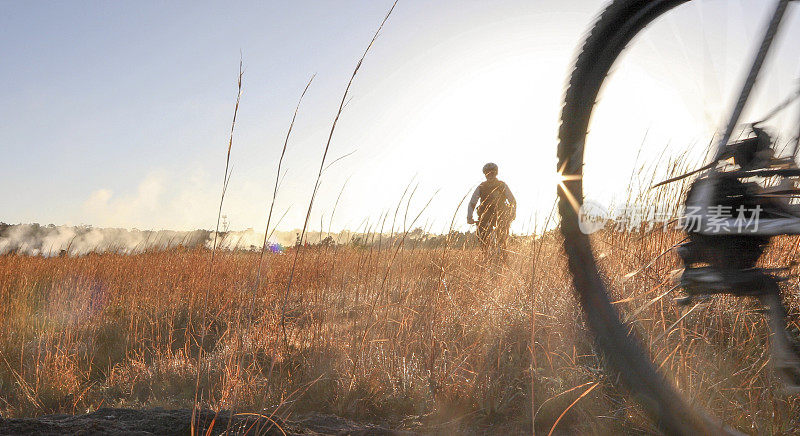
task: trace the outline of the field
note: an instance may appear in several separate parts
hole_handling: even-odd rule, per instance
[[[11,254],[0,256],[0,414],[5,417],[27,417],[50,413],[84,413],[102,407],[144,407],[191,408],[199,391],[204,407],[287,417],[310,412],[330,413],[361,421],[428,433],[529,433],[534,421],[536,433],[635,434],[654,432],[655,428],[603,367],[572,294],[557,231],[538,238],[515,238],[507,265],[486,264],[468,237],[433,245],[402,237],[362,240],[360,244],[307,246],[300,251],[289,294],[284,301],[296,248],[264,255],[260,281],[256,289],[257,252],[218,251],[212,265],[208,248],[174,249],[136,254],[94,254],[45,258]],[[694,401],[746,432],[788,434],[795,432],[800,409],[797,397],[782,396],[769,367],[767,326],[753,301],[722,297],[690,310],[673,304],[666,273],[677,266],[676,256],[668,255],[626,281],[625,274],[639,269],[682,237],[676,232],[599,232],[594,239],[604,268],[620,300],[618,306],[629,313],[649,302],[630,324],[650,340],[654,359]],[[767,264],[782,264],[796,256],[796,239],[780,239],[764,259]],[[793,278],[784,287],[794,322],[798,311],[798,282]],[[198,350],[203,347],[198,381]]]

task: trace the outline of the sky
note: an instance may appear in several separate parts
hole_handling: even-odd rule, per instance
[[[330,129],[349,76],[392,2],[379,0],[362,1],[118,2],[17,2],[0,0],[0,150],[1,222],[183,230],[215,226],[235,99],[239,60],[244,63],[243,90],[231,151],[232,175],[222,210],[230,229],[264,229],[280,153],[295,105],[309,78],[315,77],[301,105],[288,147],[275,210],[283,230],[301,228]],[[448,1],[400,0],[356,77],[330,146],[328,162],[343,158],[325,170],[310,221],[310,228],[355,231],[378,225],[381,214],[402,216],[408,226],[446,232],[455,216],[455,229],[467,230],[463,200],[482,179],[481,166],[493,160],[520,203],[513,231],[524,232],[546,219],[554,201],[558,119],[565,85],[577,47],[605,2],[598,0],[466,0]],[[708,0],[685,6],[654,25],[628,49],[601,96],[587,147],[587,193],[610,202],[626,187],[633,167],[664,154],[677,154],[698,143],[704,144],[721,123],[765,18],[769,2]],[[793,7],[750,110],[755,117],[794,89],[800,68],[798,8]],[[794,107],[779,116],[776,129],[798,119]],[[702,157],[702,146],[692,151]]]

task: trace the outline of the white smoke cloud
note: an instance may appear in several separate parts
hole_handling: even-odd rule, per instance
[[[12,252],[33,256],[82,255],[92,252],[110,252],[132,254],[154,250],[164,250],[181,246],[191,248],[202,247],[213,248],[214,232],[206,230],[183,231],[163,230],[147,230],[112,228],[100,228],[85,226],[63,226],[31,224],[8,225],[0,223],[0,255]],[[227,250],[260,250],[264,239],[264,233],[250,229],[242,231],[219,232],[217,240],[217,248]],[[329,236],[335,243],[348,243],[356,234],[344,231],[338,233],[312,232],[307,235],[305,241],[312,244],[318,243]],[[285,247],[295,245],[300,230],[274,232],[267,242]]]
[[[12,252],[29,255],[53,256],[61,254],[80,255],[92,252],[110,252],[133,253],[156,249],[165,249],[181,246],[193,247],[204,245],[210,232],[204,230],[188,231],[172,231],[168,230],[148,231],[108,228],[79,227],[30,224],[0,225],[0,255]]]

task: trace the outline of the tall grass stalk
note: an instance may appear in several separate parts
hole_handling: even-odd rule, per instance
[[[242,93],[243,61],[240,57],[239,70],[237,80],[237,93],[231,125],[229,139],[226,156],[222,190],[218,210],[218,214],[216,222],[211,253],[209,261],[207,278],[209,282],[205,289],[204,297],[201,303],[202,307],[201,329],[200,340],[197,353],[197,362],[195,386],[195,396],[191,422],[191,434],[195,435],[195,420],[197,413],[201,406],[202,398],[202,393],[200,387],[200,381],[202,368],[203,348],[208,328],[208,307],[209,293],[213,283],[214,276],[213,269],[215,258],[217,251],[217,246],[223,203],[230,179],[230,158],[237,116]]]
[[[326,160],[337,124],[345,106],[350,89],[358,72],[362,66],[363,62],[374,43],[377,39],[381,30],[393,11],[399,0],[395,0],[379,26],[357,64],[349,80],[344,92],[338,109],[333,121],[323,153],[316,179],[300,236],[300,244],[295,251],[294,258],[290,272],[281,310],[281,330],[284,341],[286,345],[287,338],[286,331],[286,309],[296,269],[298,259],[302,251],[303,242],[307,228],[316,195],[318,191],[320,180],[325,166]]]

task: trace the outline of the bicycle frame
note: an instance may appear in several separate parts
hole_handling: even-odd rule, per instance
[[[789,3],[797,0],[777,0],[775,8],[750,69],[744,81],[737,101],[728,120],[724,133],[717,144],[712,163],[718,161],[724,153],[749,97],[782,21]],[[783,228],[791,234],[800,234],[800,220],[790,219],[781,219],[767,226],[770,230],[766,233],[758,233],[758,229],[752,234],[779,234],[784,233]],[[714,189],[713,184],[709,184],[708,188],[700,192],[700,204],[704,211],[712,206],[711,202],[714,197]],[[713,166],[708,172],[707,178],[713,179],[719,177],[717,169]],[[778,231],[778,233],[768,233]]]

